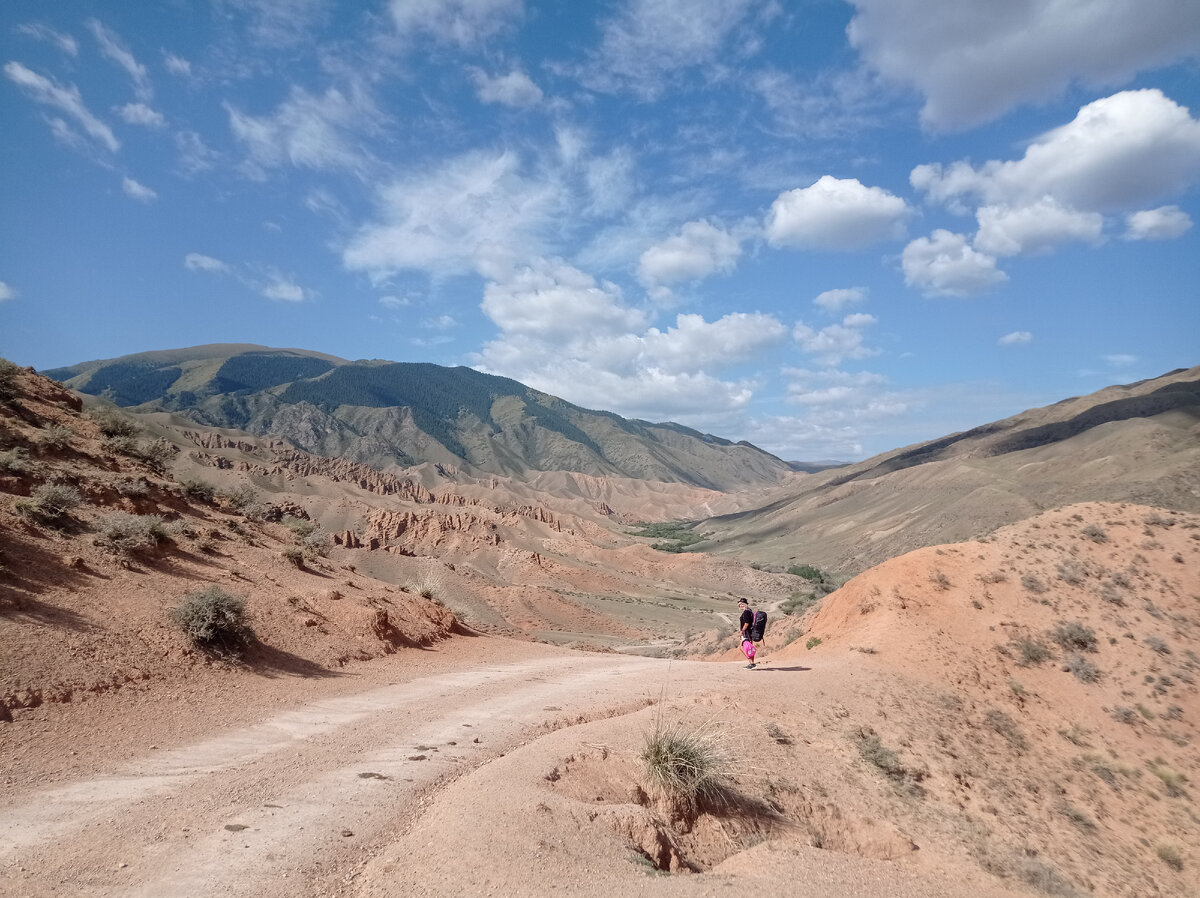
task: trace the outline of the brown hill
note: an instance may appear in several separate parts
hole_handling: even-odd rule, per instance
[[[1067,400],[961,433],[806,477],[761,509],[710,519],[699,526],[714,535],[701,549],[750,559],[777,569],[804,562],[850,575],[919,547],[972,538],[1051,508],[1080,501],[1134,502],[1177,510],[1200,511],[1200,371],[1197,367]]]

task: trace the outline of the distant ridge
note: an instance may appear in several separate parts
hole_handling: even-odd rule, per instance
[[[653,423],[582,408],[509,379],[461,367],[369,360],[351,361],[307,350],[271,348],[252,344],[212,344],[190,348],[155,351],[84,363],[42,372],[69,387],[139,411],[172,413],[209,427],[229,428],[282,438],[307,451],[326,456],[344,457],[380,468],[432,462],[521,478],[535,472],[568,471],[595,476],[617,476],[727,490],[777,483],[793,471],[787,463],[748,443],[737,443],[673,423]]]

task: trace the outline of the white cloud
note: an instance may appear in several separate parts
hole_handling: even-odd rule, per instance
[[[0,303],[14,298],[18,295],[16,290],[8,284],[0,280]]]
[[[838,312],[845,306],[863,302],[867,297],[869,292],[868,288],[862,287],[842,288],[825,291],[818,295],[813,301],[814,305],[831,312]]]
[[[1177,206],[1171,205],[1149,210],[1137,211],[1126,216],[1126,232],[1124,236],[1126,240],[1165,240],[1179,238],[1192,227],[1192,221],[1189,215]]]
[[[177,76],[190,77],[192,73],[190,62],[184,58],[164,50],[163,55],[164,65],[168,72]]]
[[[902,265],[907,285],[919,288],[927,295],[963,296],[980,292],[1007,280],[1007,275],[996,268],[995,257],[974,250],[963,236],[943,229],[936,229],[929,238],[921,237],[909,243],[902,253]]]
[[[94,18],[86,22],[100,46],[102,54],[128,73],[134,84],[135,92],[140,99],[147,99],[152,96],[153,92],[145,66],[138,62],[131,52],[123,43],[118,36]]]
[[[1025,253],[1047,252],[1063,242],[1076,241],[1097,244],[1103,241],[1103,216],[1095,212],[1081,212],[1066,208],[1052,197],[1047,196],[1025,207],[1011,208],[1005,205],[984,206],[976,211],[979,230],[974,239],[975,248],[993,256],[1010,256]]]
[[[378,303],[386,308],[393,310],[406,307],[411,305],[411,300],[405,297],[398,297],[394,295],[385,295],[378,298]]]
[[[639,260],[638,277],[645,286],[664,285],[703,279],[716,272],[728,272],[733,270],[741,253],[741,245],[737,238],[704,220],[685,223],[679,233],[645,251]]]
[[[257,290],[263,296],[271,300],[289,302],[302,302],[312,297],[310,292],[306,290],[289,278],[274,270],[267,269],[265,282],[257,284]]]
[[[765,230],[770,245],[806,249],[847,250],[861,248],[880,241],[902,239],[905,234],[905,224],[910,212],[904,200],[880,188],[863,186],[857,179],[837,179],[826,174],[810,187],[796,189],[780,194],[774,202],[767,216]]]
[[[221,160],[221,155],[206,144],[198,133],[190,131],[176,132],[174,139],[179,155],[179,167],[184,174],[190,176],[212,169]]]
[[[28,93],[35,101],[58,109],[74,119],[93,140],[112,152],[119,150],[120,144],[109,127],[88,110],[78,89],[73,85],[62,87],[52,80],[34,72],[19,63],[10,61],[4,65],[5,75]],[[70,136],[64,130],[68,126],[61,120],[55,120],[61,126],[54,129],[62,136]]]
[[[255,43],[272,48],[285,48],[309,41],[322,22],[332,15],[332,5],[326,0],[212,0],[227,16],[236,15],[244,18],[237,24]]]
[[[185,267],[194,271],[201,271],[227,273],[231,271],[230,267],[222,261],[209,256],[197,253],[189,253],[185,256],[184,263]]]
[[[1103,356],[1104,361],[1114,367],[1127,367],[1133,365],[1139,360],[1138,356],[1131,354],[1118,353],[1116,354],[1110,354]]]
[[[962,160],[944,168],[938,164],[917,166],[910,175],[911,184],[937,202],[960,205],[966,198],[977,197],[985,203],[1024,207],[1050,197],[1069,208],[1092,212],[1143,206],[1154,198],[1181,193],[1200,178],[1200,122],[1156,88],[1115,94],[1082,107],[1074,120],[1037,138],[1018,161],[989,161],[977,169]]]
[[[122,184],[123,190],[129,197],[140,202],[149,203],[157,199],[158,195],[154,190],[129,177],[124,177]]]
[[[483,103],[498,104],[514,107],[529,107],[539,105],[543,98],[543,91],[523,72],[515,70],[505,75],[492,77],[477,69],[472,71],[472,76],[476,86],[478,96]]]
[[[343,251],[343,262],[348,269],[365,271],[380,279],[405,269],[445,274],[479,271],[487,276],[498,276],[517,260],[537,255],[543,249],[543,232],[556,227],[565,209],[561,188],[552,177],[524,177],[518,156],[510,151],[498,155],[478,152],[447,160],[437,169],[411,176],[383,187],[379,195],[380,220],[362,227]]]
[[[993,119],[1019,104],[1049,100],[1076,83],[1092,87],[1121,84],[1138,72],[1200,54],[1200,4],[1175,0],[1089,0],[1085,2],[962,2],[958,0],[850,0],[858,9],[846,32],[869,66],[891,80],[914,87],[926,97],[921,120],[933,128],[964,128]]]
[[[603,35],[600,47],[585,78],[591,86],[608,91],[626,87],[644,97],[656,97],[664,87],[664,76],[683,69],[712,62],[726,44],[734,30],[756,4],[756,0],[625,0],[618,14],[603,24]]]
[[[1026,331],[1015,331],[1004,335],[998,339],[998,345],[1006,346],[1027,344],[1031,342],[1033,338],[1032,332]]]
[[[694,313],[677,315],[674,326],[663,330],[650,326],[646,313],[625,304],[619,289],[560,261],[538,260],[505,281],[488,284],[482,310],[501,328],[502,334],[483,348],[476,360],[482,369],[510,377],[583,406],[609,409],[631,417],[670,416],[676,420],[697,420],[744,407],[754,393],[751,383],[722,380],[716,372],[750,361],[787,338],[787,328],[774,317],[757,313],[733,313],[710,323]]]
[[[444,314],[439,316],[422,321],[422,327],[434,330],[448,330],[456,327],[460,324],[453,316]]]
[[[226,108],[234,135],[249,153],[248,170],[251,175],[261,176],[263,170],[287,164],[309,169],[343,169],[362,174],[371,161],[362,147],[360,136],[375,132],[380,116],[373,103],[363,90],[353,86],[348,93],[331,87],[321,96],[311,95],[299,87],[293,87],[288,99],[270,116],[255,117],[246,114],[227,103]]]
[[[876,355],[880,352],[864,345],[863,329],[876,323],[874,316],[862,312],[845,316],[841,324],[830,325],[817,331],[800,321],[793,329],[793,337],[804,353],[812,355],[825,366],[837,366],[845,358],[860,359]]]
[[[391,0],[390,11],[397,29],[402,35],[429,34],[441,42],[466,47],[482,44],[485,40],[503,30],[523,13],[523,0]]]
[[[162,114],[142,103],[127,103],[116,110],[125,123],[157,128],[165,125],[165,120]]]
[[[41,24],[23,24],[17,26],[16,31],[54,45],[63,52],[73,57],[78,56],[78,45],[74,37],[57,31]]]

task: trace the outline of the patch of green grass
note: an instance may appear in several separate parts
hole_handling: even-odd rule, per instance
[[[694,530],[695,522],[661,522],[659,523],[643,523],[630,533],[634,536],[658,539],[660,542],[652,543],[650,548],[669,553],[677,553],[689,551],[692,546],[704,540],[709,534],[700,533]]]
[[[824,641],[819,637],[814,636],[809,638],[806,643],[806,649],[811,650],[818,646]]]

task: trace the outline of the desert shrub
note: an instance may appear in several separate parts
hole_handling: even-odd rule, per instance
[[[1018,751],[1024,751],[1027,747],[1027,741],[1012,717],[1003,711],[992,709],[985,714],[985,722],[990,729],[1007,739]]]
[[[414,592],[427,599],[436,600],[436,593],[442,588],[442,583],[440,579],[432,576],[423,576],[409,583],[407,587],[408,591]]]
[[[1111,713],[1112,718],[1120,723],[1132,725],[1137,721],[1138,717],[1137,713],[1134,709],[1123,706],[1117,706]]]
[[[217,495],[228,503],[235,509],[240,511],[258,500],[258,492],[248,485],[241,485],[220,491]]]
[[[143,479],[123,479],[118,481],[114,484],[114,488],[121,496],[129,498],[138,498],[145,497],[149,492],[149,486]]]
[[[678,723],[666,723],[660,718],[651,732],[647,736],[640,756],[650,782],[661,790],[667,797],[695,806],[719,795],[729,764],[728,758],[715,734],[703,727],[692,729]]]
[[[132,436],[123,435],[105,436],[101,442],[103,448],[107,451],[117,454],[133,457],[138,450],[138,446],[136,438]]]
[[[787,573],[815,582],[821,581],[825,579],[824,573],[814,566],[807,564],[801,565],[793,565],[787,569]]]
[[[209,504],[215,500],[217,494],[214,486],[205,481],[193,478],[185,478],[180,484],[186,496],[191,499]]]
[[[0,474],[8,474],[20,476],[31,473],[33,466],[29,459],[28,451],[22,447],[16,447],[0,452]]]
[[[70,512],[83,503],[84,499],[77,489],[68,485],[51,483],[38,486],[28,499],[19,499],[14,506],[16,511],[23,516],[44,523],[58,523],[69,516]]]
[[[1097,641],[1094,631],[1080,622],[1061,622],[1051,634],[1054,640],[1066,650],[1096,652],[1097,648]]]
[[[153,551],[160,543],[169,540],[162,518],[157,515],[135,515],[122,512],[115,512],[104,517],[99,523],[96,544],[125,559],[140,552]]]
[[[951,583],[947,575],[943,572],[939,570],[934,570],[928,577],[930,583],[941,590],[946,590],[950,588]]]
[[[1163,843],[1156,846],[1156,852],[1159,858],[1169,867],[1177,872],[1181,871],[1184,865],[1182,853],[1177,846]]]
[[[1116,606],[1121,607],[1125,605],[1125,601],[1124,597],[1114,584],[1107,582],[1101,585],[1100,594],[1101,599]]]
[[[1172,653],[1167,643],[1160,637],[1152,636],[1145,639],[1145,644],[1158,654],[1167,655]]]
[[[1069,655],[1062,668],[1071,673],[1084,683],[1094,683],[1100,679],[1100,670],[1091,662],[1079,654]]]
[[[1097,524],[1090,524],[1083,527],[1080,532],[1085,537],[1095,542],[1099,543],[1106,542],[1108,538],[1105,530]]]
[[[1021,576],[1021,582],[1023,587],[1028,591],[1036,594],[1040,594],[1046,592],[1047,588],[1041,580],[1035,575],[1027,573]]]
[[[1162,782],[1166,795],[1170,797],[1184,797],[1188,796],[1183,786],[1189,781],[1187,775],[1171,769],[1162,758],[1156,758],[1148,764],[1149,769]]]
[[[329,546],[327,534],[320,530],[319,526],[306,535],[298,539],[297,544],[309,557],[327,557],[329,553]]]
[[[128,417],[109,407],[99,407],[91,410],[88,415],[96,424],[103,437],[110,438],[126,438],[131,439],[137,435],[139,431],[138,425]]]
[[[0,401],[7,402],[14,398],[16,394],[16,375],[20,369],[16,364],[6,359],[0,358]]]
[[[1035,639],[1022,637],[1015,640],[1014,645],[1018,654],[1018,663],[1022,666],[1035,666],[1049,660],[1052,656],[1051,650],[1043,643]]]
[[[303,550],[297,546],[289,546],[281,551],[281,556],[292,564],[299,568],[303,568],[305,555]]]
[[[282,519],[281,523],[297,537],[302,538],[310,535],[319,528],[319,524],[313,521],[286,514]]]
[[[806,611],[820,601],[820,597],[812,593],[798,592],[794,592],[780,605],[780,610],[783,614],[788,615],[800,614]]]
[[[159,439],[146,443],[140,443],[136,445],[132,454],[157,473],[161,474],[167,471],[171,461],[179,449],[164,439]]]
[[[856,742],[861,757],[879,770],[893,783],[904,788],[913,797],[922,797],[924,793],[919,783],[927,776],[926,771],[906,765],[895,751],[885,746],[877,733],[870,726],[861,726],[851,733],[851,738]]]
[[[63,425],[55,424],[47,428],[39,437],[38,444],[45,449],[53,451],[60,451],[69,447],[75,435],[73,430]]]
[[[188,594],[179,605],[169,610],[169,617],[199,648],[221,654],[237,654],[251,642],[253,636],[243,598],[229,594],[217,586],[211,586],[203,590]]]
[[[814,636],[809,638],[806,642],[806,649],[811,650],[816,647],[822,644],[823,640],[819,637]]]

